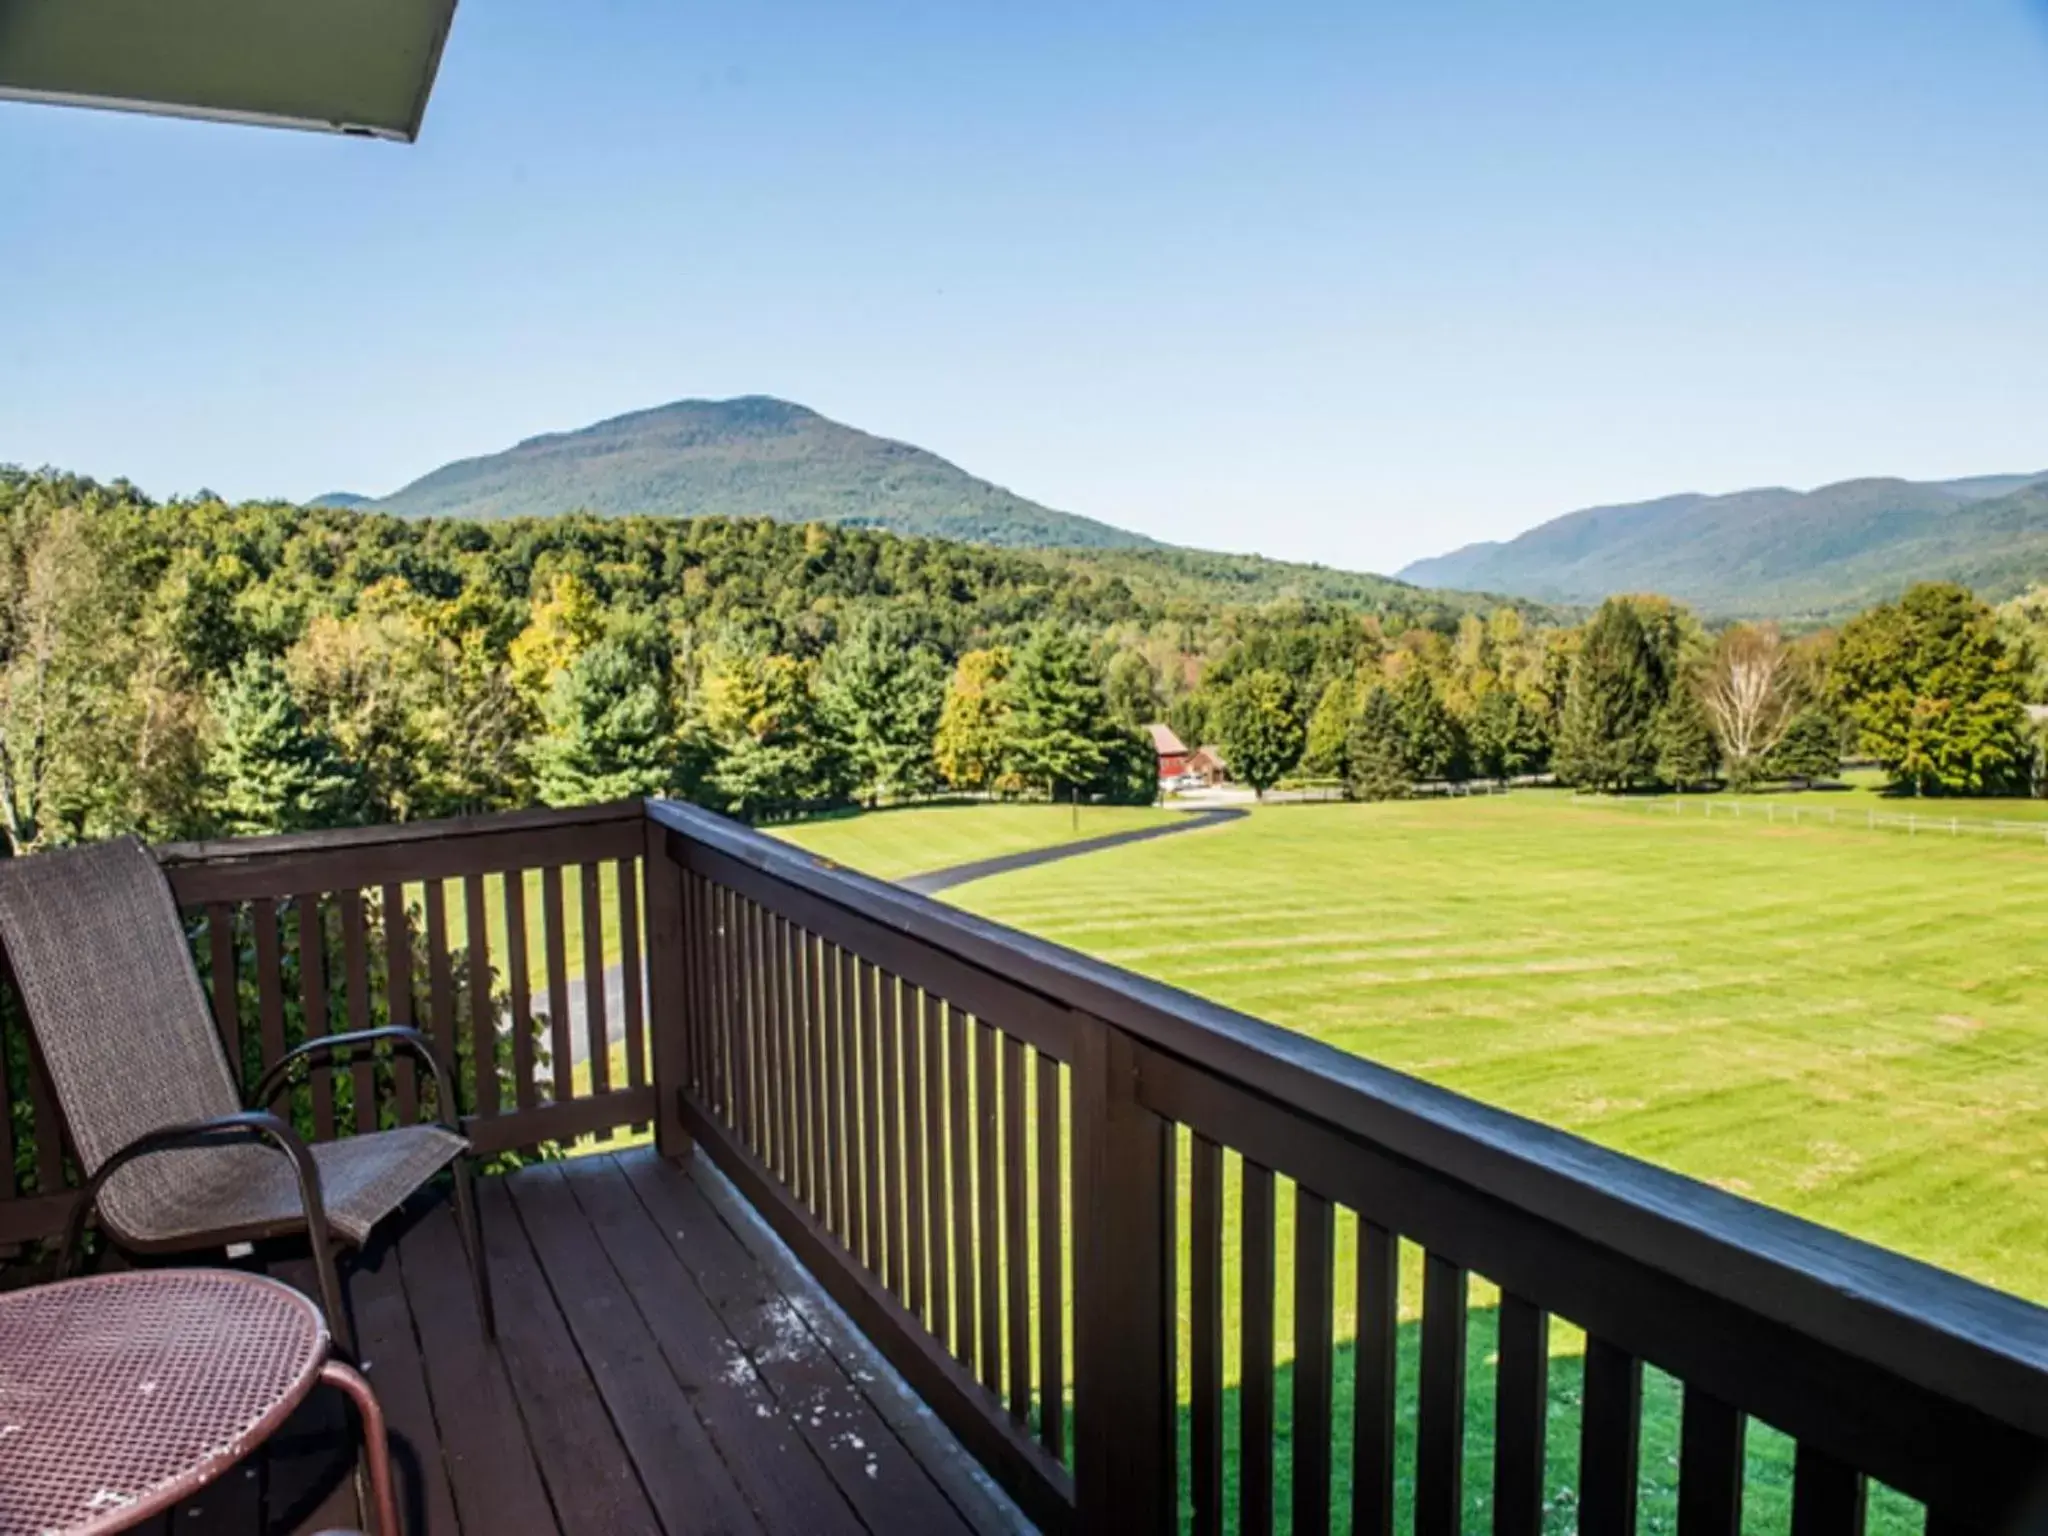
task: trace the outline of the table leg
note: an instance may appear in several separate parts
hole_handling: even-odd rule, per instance
[[[371,1498],[375,1508],[376,1536],[402,1536],[398,1518],[394,1485],[391,1471],[387,1431],[381,1407],[369,1385],[357,1371],[340,1361],[330,1358],[321,1368],[321,1380],[345,1393],[355,1405],[363,1427],[364,1451],[369,1473]]]

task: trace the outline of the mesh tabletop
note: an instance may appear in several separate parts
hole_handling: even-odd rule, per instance
[[[325,1323],[311,1300],[275,1280],[230,1271],[161,1270],[118,1274],[0,1294],[0,1536],[45,1536],[120,1531],[170,1506],[223,1473],[277,1427],[310,1389],[327,1354]]]

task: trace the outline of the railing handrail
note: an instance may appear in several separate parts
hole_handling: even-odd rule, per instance
[[[645,814],[668,831],[1065,1006],[1086,1013],[1152,1046],[1570,1231],[1719,1299],[2038,1438],[2048,1438],[2048,1308],[1591,1143],[1577,1136],[1474,1101],[1213,1002],[839,866],[687,803],[650,799]]]
[[[442,842],[478,837],[501,837],[522,832],[640,820],[645,814],[643,800],[627,799],[586,806],[488,813],[419,821],[151,845],[160,863],[168,868],[205,864],[244,864],[275,858],[341,852],[419,842]]]

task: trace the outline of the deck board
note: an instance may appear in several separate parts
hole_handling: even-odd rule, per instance
[[[819,1532],[821,1536],[864,1529],[840,1490],[789,1421],[743,1351],[651,1220],[623,1172],[610,1160],[582,1159],[564,1166],[563,1177],[647,1321],[665,1360],[720,1448],[735,1479],[769,1531]]]
[[[677,1175],[654,1158],[624,1159],[621,1165],[672,1249],[696,1279],[715,1310],[747,1352],[756,1370],[866,1525],[876,1531],[960,1529],[965,1522],[867,1395],[819,1340],[804,1316],[805,1305],[790,1297],[728,1227],[691,1178]]]
[[[444,1197],[423,1196],[343,1268],[366,1372],[387,1413],[408,1536],[610,1536],[615,1533],[757,1536],[962,1533],[976,1526],[921,1466],[911,1430],[898,1431],[813,1327],[817,1299],[771,1273],[688,1172],[643,1149],[536,1166],[484,1182],[479,1195],[501,1326],[496,1349],[482,1338],[455,1220]],[[268,1447],[163,1522],[164,1536],[299,1536],[354,1525],[351,1416],[334,1395],[319,1391]],[[308,1288],[311,1265],[288,1258],[269,1263],[270,1272]]]
[[[505,1180],[577,1348],[662,1530],[674,1533],[757,1533],[762,1527],[689,1400],[668,1370],[650,1331],[557,1169],[545,1164],[522,1170]]]

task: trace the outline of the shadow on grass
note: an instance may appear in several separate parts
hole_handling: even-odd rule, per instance
[[[1576,1486],[1579,1458],[1582,1336],[1560,1325],[1553,1328],[1548,1383],[1544,1530],[1552,1536],[1568,1536],[1577,1530]],[[1494,1309],[1473,1309],[1468,1330],[1462,1529],[1491,1530],[1497,1324]],[[1676,1378],[1648,1368],[1644,1376],[1637,1530],[1647,1536],[1675,1532],[1682,1388]],[[1789,1531],[1794,1445],[1789,1438],[1752,1420],[1748,1428],[1742,1529],[1746,1534]],[[1396,1386],[1395,1532],[1412,1532],[1420,1325],[1411,1321],[1398,1330]],[[1332,1531],[1351,1532],[1355,1354],[1348,1340],[1336,1346],[1332,1419]],[[1276,1369],[1273,1530],[1291,1530],[1293,1368],[1285,1363]],[[1224,1393],[1224,1530],[1242,1529],[1239,1473],[1241,1390],[1230,1386]],[[1867,1536],[1920,1536],[1925,1524],[1921,1506],[1889,1489],[1872,1484]],[[1191,1520],[1190,1412],[1183,1403],[1179,1420],[1182,1525]]]

